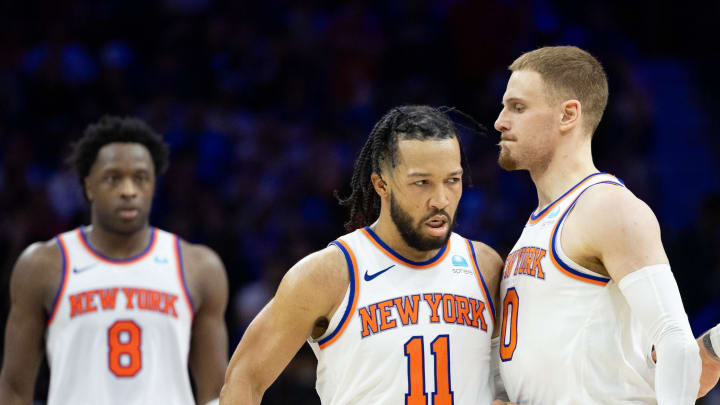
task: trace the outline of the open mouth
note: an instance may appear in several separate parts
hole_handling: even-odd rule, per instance
[[[425,222],[423,226],[427,227],[428,231],[432,236],[436,236],[441,237],[446,235],[449,227],[449,222],[446,216],[442,215],[435,215]]]

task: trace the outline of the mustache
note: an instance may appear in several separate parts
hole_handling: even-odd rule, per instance
[[[448,213],[444,210],[435,210],[435,211],[422,218],[419,222],[422,223],[435,216],[440,215],[444,216],[449,224],[450,223],[453,222],[452,221]]]

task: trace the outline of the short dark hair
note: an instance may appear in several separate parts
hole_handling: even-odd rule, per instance
[[[81,184],[84,188],[84,179],[89,175],[91,168],[96,160],[98,152],[105,145],[116,142],[127,143],[138,143],[144,145],[150,153],[154,164],[156,175],[164,174],[169,164],[169,148],[160,135],[141,119],[130,117],[121,117],[105,115],[98,122],[91,124],[85,129],[81,138],[72,144],[72,151],[66,162],[75,170]]]
[[[415,139],[419,140],[456,138],[460,147],[461,163],[465,176],[469,175],[464,151],[454,123],[445,112],[455,110],[450,108],[436,108],[424,105],[408,105],[393,108],[388,112],[376,123],[360,153],[355,163],[351,183],[351,194],[345,198],[340,198],[336,192],[340,205],[350,208],[350,218],[345,224],[345,228],[350,231],[372,224],[379,216],[380,208],[380,198],[375,191],[372,185],[371,178],[372,173],[381,174],[384,168],[395,167],[399,140]]]

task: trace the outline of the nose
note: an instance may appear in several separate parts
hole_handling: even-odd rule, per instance
[[[137,187],[131,178],[127,178],[122,181],[120,188],[121,197],[125,199],[132,199],[136,197],[138,193]]]
[[[503,108],[499,114],[494,124],[494,128],[501,133],[509,130],[509,125],[508,121],[505,116],[505,109]]]
[[[448,192],[443,184],[438,186],[429,201],[429,205],[431,209],[436,210],[444,210],[449,204]]]

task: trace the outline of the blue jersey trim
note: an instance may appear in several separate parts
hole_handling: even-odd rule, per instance
[[[546,206],[543,210],[536,214],[532,213],[530,217],[531,221],[533,221],[542,216],[559,201],[561,200],[570,193],[574,190],[581,184],[591,177],[604,174],[610,174],[605,172],[597,172],[599,173],[594,173],[586,177],[581,180],[559,197],[550,204]]]
[[[148,253],[149,250],[153,247],[153,243],[156,237],[156,228],[150,226],[151,234],[147,246],[139,253],[129,258],[119,259],[112,258],[103,254],[103,253],[97,250],[89,241],[86,234],[84,226],[80,226],[80,234],[84,241],[86,246],[95,254],[103,259],[113,263],[117,263],[120,264],[132,261],[137,259]]]
[[[61,277],[61,281],[57,289],[50,312],[50,316],[55,313],[57,305],[66,282],[66,274],[68,270],[68,261],[65,255],[65,248],[63,243],[57,235],[55,238],[57,242],[61,255],[62,270]]]
[[[494,305],[492,300],[492,296],[490,293],[483,276],[482,275],[479,264],[477,260],[473,244],[471,240],[467,239],[466,240],[471,250],[472,254],[472,259],[475,264],[475,268],[476,268],[486,294],[492,313],[492,319],[494,320],[495,316],[495,312]]]
[[[579,277],[599,282],[606,283],[612,280],[609,278],[591,275],[576,270],[568,265],[558,256],[556,248],[557,231],[561,228],[562,223],[568,214],[577,202],[578,199],[588,190],[592,187],[599,184],[613,184],[623,186],[623,184],[615,181],[604,181],[592,184],[589,186],[578,195],[572,203],[565,211],[558,221],[558,223],[554,231],[551,236],[551,253],[554,257],[556,262],[566,271]]]
[[[318,341],[318,345],[322,345],[328,341],[334,338],[337,333],[342,329],[342,327],[348,319],[350,315],[350,311],[352,310],[352,304],[354,301],[354,297],[357,292],[356,289],[355,272],[351,258],[349,253],[341,243],[334,241],[329,244],[339,248],[342,252],[347,262],[350,282],[350,292],[348,302],[344,313],[341,319],[334,331],[329,335]]]
[[[447,243],[442,247],[434,257],[425,261],[419,262],[413,261],[404,257],[392,249],[375,234],[373,230],[368,227],[364,228],[367,232],[374,240],[376,242],[389,253],[397,259],[403,262],[412,266],[427,266],[435,262],[442,257],[447,249],[448,245]]]
[[[181,246],[181,241],[180,237],[176,235],[175,237],[176,241],[177,257],[178,265],[180,270],[180,274],[182,283],[182,286],[185,291],[186,296],[190,304],[191,315],[195,316],[194,311],[195,307],[186,280],[183,261],[182,257]]]

